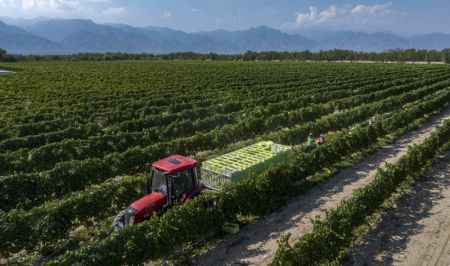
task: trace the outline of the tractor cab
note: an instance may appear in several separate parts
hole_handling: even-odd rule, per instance
[[[174,155],[156,162],[152,166],[150,176],[145,185],[145,196],[131,204],[128,208],[116,216],[113,225],[114,230],[118,230],[126,225],[136,224],[149,218],[153,213],[162,214],[169,208],[178,204],[182,204],[201,193],[201,191],[205,189],[204,185],[199,183],[196,168],[198,164],[196,160],[186,157],[178,155]]]
[[[182,156],[174,155],[153,163],[150,178],[146,184],[146,195],[150,194],[154,192],[158,192],[164,195],[167,200],[167,204],[169,207],[174,205],[184,203],[190,196],[193,191],[194,193],[199,186],[196,166],[197,167],[198,163],[196,160]]]

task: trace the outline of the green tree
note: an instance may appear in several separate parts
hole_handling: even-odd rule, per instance
[[[449,64],[450,64],[450,48],[448,48],[441,51],[441,58],[444,63]]]
[[[243,59],[246,61],[255,61],[257,59],[257,55],[259,55],[255,52],[252,51],[248,51],[244,54]]]
[[[1,48],[0,49],[0,61],[5,57],[7,53],[5,52],[7,51]]]

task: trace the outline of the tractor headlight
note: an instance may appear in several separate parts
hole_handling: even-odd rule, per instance
[[[125,223],[129,225],[133,225],[134,223],[135,217],[137,213],[137,210],[130,206],[130,207],[127,208],[125,214]]]

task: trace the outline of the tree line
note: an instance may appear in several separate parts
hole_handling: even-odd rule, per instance
[[[242,54],[225,54],[209,53],[205,54],[190,52],[182,52],[162,54],[140,53],[141,54],[127,53],[81,53],[65,55],[29,55],[7,54],[5,50],[0,48],[0,61],[12,62],[25,61],[99,61],[122,60],[193,60],[216,61],[275,61],[279,60],[288,61],[351,61],[349,62],[362,61],[393,62],[439,62],[450,63],[450,48],[444,49],[440,51],[434,50],[398,49],[381,52],[360,52],[336,49],[332,50],[313,52],[309,51],[293,52],[282,52],[272,51],[260,52],[248,51]]]
[[[6,55],[7,55],[6,50],[5,50],[1,48],[0,49],[0,61],[3,61],[5,59]]]

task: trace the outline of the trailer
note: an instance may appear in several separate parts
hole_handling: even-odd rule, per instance
[[[289,146],[278,144],[271,141],[262,141],[243,148],[203,162],[200,169],[201,177],[201,182],[207,186],[216,190],[220,190],[224,185],[241,180],[260,173],[276,163],[286,161],[292,152],[292,148]]]

